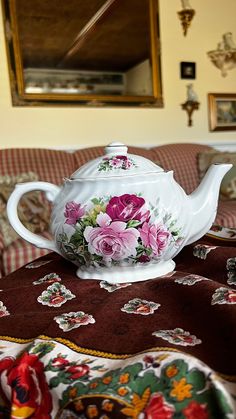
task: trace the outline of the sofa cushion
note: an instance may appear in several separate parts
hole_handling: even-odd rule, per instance
[[[236,201],[233,200],[223,201],[220,200],[218,206],[216,218],[214,223],[220,225],[224,227],[232,228],[236,228]]]
[[[4,149],[0,150],[0,175],[16,176],[20,173],[27,172],[33,172],[37,174],[39,180],[51,182],[58,185],[62,183],[64,177],[68,177],[77,169],[73,153],[68,153],[64,151],[32,148],[17,148],[13,149]],[[48,252],[47,250],[39,249],[23,240],[19,239],[17,240],[8,247],[7,251],[5,251],[2,235],[0,231],[0,254],[2,259],[0,263],[3,275],[4,275],[26,263],[31,260]]]
[[[212,150],[213,148],[205,145],[186,143],[179,143],[177,144],[170,144],[159,146],[152,148],[156,155],[156,161],[166,170],[173,170],[176,181],[182,186],[186,193],[191,193],[198,185],[200,181],[199,176],[197,164],[197,157],[200,152]]]
[[[2,276],[7,275],[12,272],[18,269],[24,265],[32,261],[41,256],[48,254],[50,250],[38,248],[34,246],[20,238],[12,243],[2,254]],[[51,237],[45,233],[43,235],[48,238]]]
[[[50,206],[39,191],[33,191],[24,195],[21,199],[18,206],[18,215],[20,220],[27,229],[34,233],[41,233],[49,228],[50,214]],[[4,247],[8,247],[11,243],[19,238],[19,236],[11,226],[8,219],[6,210],[7,202],[17,183],[29,182],[38,180],[38,176],[32,172],[22,173],[11,176],[8,175],[0,176],[0,231]]]
[[[47,181],[59,185],[63,182],[63,177],[69,177],[76,169],[74,154],[58,150],[36,149],[18,148],[20,149],[6,149],[0,150],[0,175],[16,175],[19,173],[32,171],[37,174],[39,180]]]
[[[199,153],[198,158],[198,164],[199,174],[200,178],[202,178],[211,164],[218,163],[232,163],[233,165],[232,169],[225,175],[222,181],[220,191],[221,199],[225,199],[227,200],[231,199],[236,200],[236,152],[222,152],[213,150],[210,151]]]

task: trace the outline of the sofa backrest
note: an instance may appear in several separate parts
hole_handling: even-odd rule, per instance
[[[39,179],[60,185],[63,181],[63,177],[68,177],[76,170],[91,159],[104,155],[104,146],[97,146],[79,149],[71,153],[59,150],[21,148],[15,149],[6,149],[0,150],[0,175],[16,175],[20,173],[33,172],[37,174]],[[173,170],[176,181],[183,187],[186,193],[190,193],[196,188],[199,183],[198,158],[199,153],[209,150],[213,150],[213,148],[206,145],[187,143],[177,143],[157,146],[147,149],[141,147],[129,146],[128,151],[132,154],[141,155],[155,162],[161,166],[166,170]]]
[[[183,188],[187,194],[191,193],[198,185],[200,182],[198,167],[198,154],[207,151],[213,150],[213,148],[209,146],[200,144],[184,143],[178,143],[176,144],[171,144],[163,145],[152,148],[152,150],[156,156],[156,161],[166,170],[173,170],[175,179]]]
[[[71,175],[76,169],[76,162],[73,153],[68,153],[63,151],[43,149],[17,148],[15,149],[6,149],[0,150],[0,175],[4,176],[5,175],[13,176],[22,173],[32,172],[37,174],[40,181],[41,180],[51,182],[59,185],[63,183],[63,178]]]

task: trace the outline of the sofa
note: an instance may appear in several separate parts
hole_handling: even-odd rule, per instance
[[[34,148],[26,148],[4,149],[0,150],[0,276],[4,276],[37,258],[46,254],[49,250],[36,248],[18,236],[10,226],[6,214],[6,204],[11,192],[14,188],[15,183],[38,180],[50,182],[59,185],[63,183],[63,178],[68,177],[77,169],[88,161],[104,154],[104,146],[79,149],[69,153],[65,151]],[[129,153],[141,155],[153,161],[167,170],[173,170],[176,181],[183,187],[187,194],[191,193],[198,185],[209,164],[216,160],[223,155],[208,145],[184,143],[162,145],[146,149],[146,148],[130,146]],[[33,192],[21,199],[19,207],[19,216],[21,220],[31,231],[50,238],[50,215],[51,207],[49,203],[41,192]],[[215,223],[227,227],[236,227],[236,198],[233,193],[229,199],[221,194]],[[202,156],[206,161],[205,167],[199,160]],[[230,161],[227,153],[223,160]]]

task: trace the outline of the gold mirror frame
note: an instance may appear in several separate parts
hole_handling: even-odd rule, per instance
[[[53,105],[76,106],[134,106],[157,107],[163,107],[161,83],[160,58],[160,47],[158,26],[158,0],[148,0],[150,27],[150,56],[152,87],[153,95],[125,95],[91,94],[45,93],[26,93],[25,88],[22,57],[19,33],[19,27],[17,19],[16,6],[16,0],[1,0],[2,4],[6,45],[9,70],[12,99],[13,106],[49,106]]]

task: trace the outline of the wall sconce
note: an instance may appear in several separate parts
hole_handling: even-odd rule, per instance
[[[193,125],[192,120],[192,115],[194,111],[199,109],[199,104],[197,96],[193,89],[193,85],[192,83],[187,85],[187,101],[182,104],[181,105],[182,109],[186,111],[187,112],[188,120],[188,126],[192,126]]]
[[[189,3],[189,0],[181,0],[182,6],[183,9],[177,13],[179,17],[183,28],[183,33],[185,37],[187,34],[188,29],[195,14],[195,10],[193,9],[192,8]]]
[[[227,71],[236,67],[236,45],[233,40],[231,31],[226,33],[222,35],[222,41],[218,43],[217,48],[216,50],[211,51],[207,52],[208,57],[210,58],[212,63],[219,69],[221,70],[221,75],[226,78],[227,72]]]

